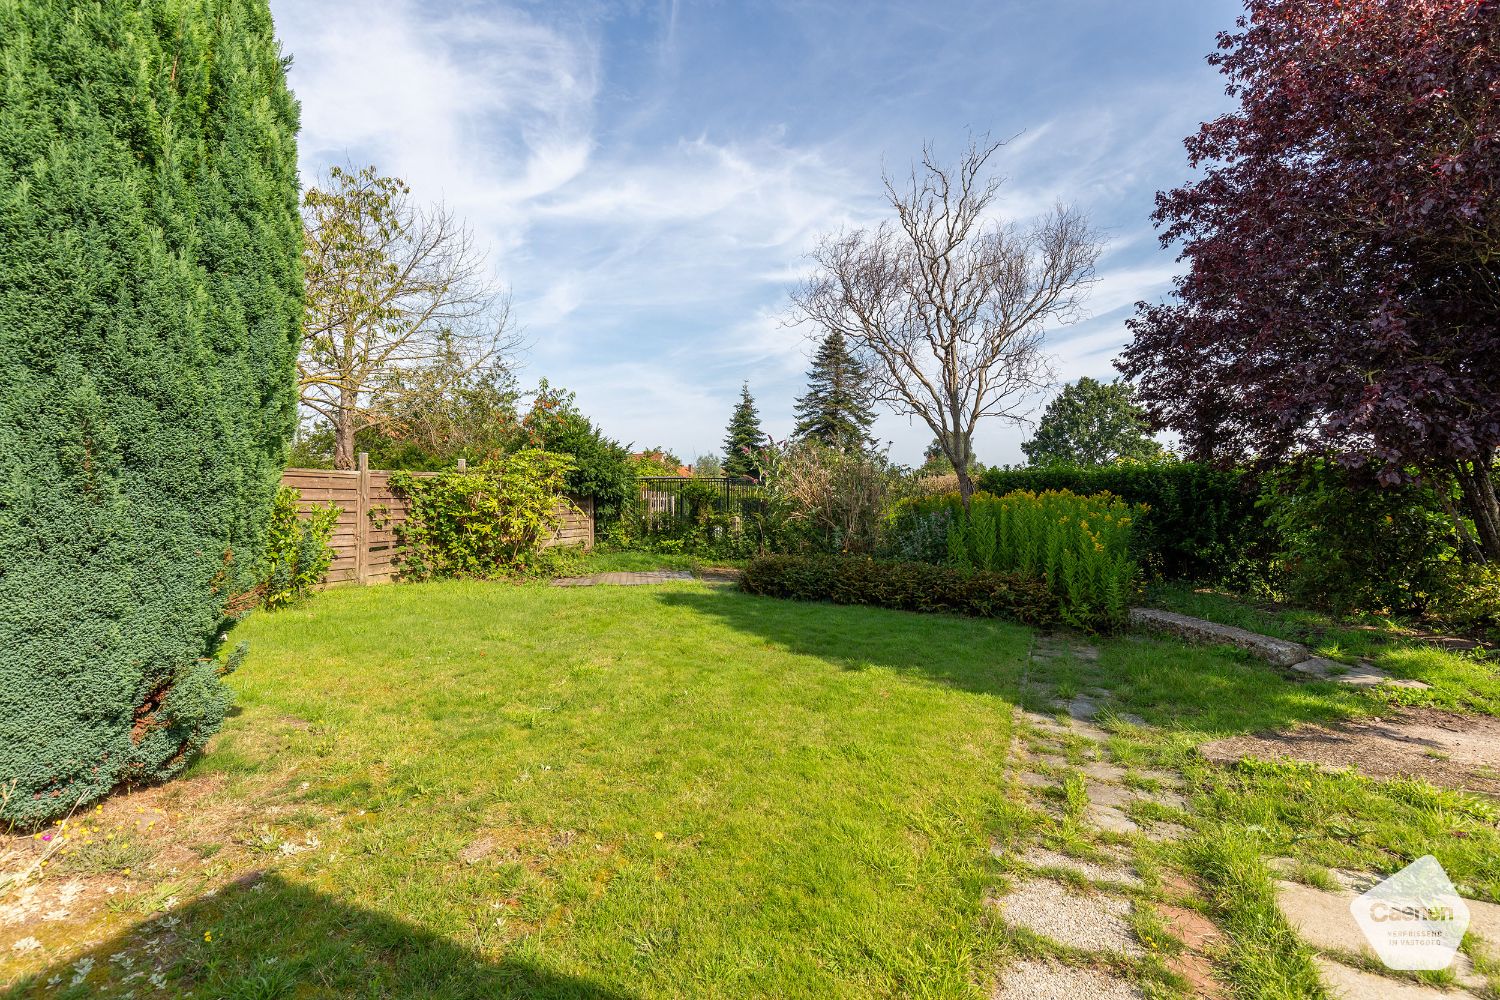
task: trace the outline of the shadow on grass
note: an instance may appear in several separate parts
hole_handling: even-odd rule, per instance
[[[1335,684],[1295,680],[1247,654],[1140,637],[1092,637],[1074,633],[1069,641],[1101,649],[1097,662],[1078,658],[1030,659],[1034,630],[1008,622],[756,597],[723,587],[711,590],[663,592],[658,598],[663,604],[716,618],[736,631],[768,641],[797,654],[817,657],[850,669],[879,665],[978,693],[997,696],[1037,711],[1056,712],[1056,702],[1084,695],[1107,711],[1138,716],[1151,725],[1219,736],[1284,729],[1303,722],[1327,723],[1371,714],[1384,706],[1377,698]]]
[[[12,987],[4,996],[14,998],[44,997],[71,1000],[107,995],[170,996],[198,995],[231,1000],[275,1000],[294,997],[414,997],[453,1000],[520,998],[531,1000],[631,1000],[629,994],[582,979],[547,971],[522,958],[491,959],[413,924],[349,904],[271,875],[246,877],[218,893],[176,908]],[[494,922],[494,915],[483,914],[475,920]]]
[[[799,602],[747,595],[735,588],[715,587],[660,592],[656,597],[665,607],[716,618],[737,632],[775,644],[793,654],[812,656],[851,671],[877,667],[919,674],[931,681],[1015,702],[1020,696],[1033,634],[1027,627],[1006,621],[815,602]]]

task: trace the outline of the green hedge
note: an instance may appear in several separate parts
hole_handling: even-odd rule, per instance
[[[220,678],[237,660],[220,660],[230,597],[247,594],[260,580],[266,527],[295,416],[295,364],[303,311],[296,143],[297,113],[265,0],[0,0],[0,609],[0,821],[34,824],[65,813],[125,782],[159,781],[181,771],[223,721],[231,694]]]
[[[1150,509],[1136,529],[1137,552],[1149,571],[1165,578],[1211,581],[1236,581],[1263,565],[1269,538],[1262,513],[1255,508],[1260,486],[1255,477],[1239,470],[1219,470],[1198,463],[1166,462],[1147,464],[1124,464],[1094,468],[1058,467],[986,470],[977,479],[977,488],[999,496],[1018,491],[1068,490],[1076,494],[1112,493],[1130,504],[1146,504]]]
[[[1029,625],[1048,626],[1061,622],[1060,603],[1043,581],[1009,573],[961,570],[918,562],[895,562],[848,556],[823,555],[801,556],[774,555],[752,559],[742,575],[741,586],[747,593],[795,600],[824,601],[849,605],[865,605],[920,612],[947,612],[983,617],[1003,617]]]

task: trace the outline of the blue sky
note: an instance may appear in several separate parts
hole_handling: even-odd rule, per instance
[[[1162,296],[1175,269],[1173,254],[1159,248],[1149,221],[1154,193],[1188,177],[1181,138],[1227,106],[1221,81],[1203,60],[1240,9],[1234,0],[980,0],[888,2],[648,0],[614,3],[362,2],[358,0],[271,0],[303,113],[302,172],[306,183],[332,163],[369,162],[408,181],[418,199],[447,202],[478,232],[529,342],[520,378],[568,386],[608,433],[638,446],[664,445],[686,459],[718,450],[741,380],[748,380],[772,435],[786,436],[812,348],[807,331],[786,326],[787,295],[819,233],[881,220],[881,167],[903,172],[926,139],[951,160],[972,131],[1017,138],[994,161],[1007,180],[996,207],[999,217],[1026,219],[1059,199],[1081,206],[1111,238],[1084,322],[1050,332],[1048,342],[1062,379],[1110,376],[1134,300]],[[898,461],[916,462],[932,433],[906,418],[882,413],[875,430]],[[987,463],[1019,462],[1026,429],[993,423],[977,434],[976,454]]]

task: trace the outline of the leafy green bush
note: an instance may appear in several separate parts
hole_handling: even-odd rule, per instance
[[[1494,644],[1500,644],[1500,566],[1450,564],[1451,568],[1441,603],[1432,616],[1438,624],[1450,630],[1477,637]]]
[[[966,512],[958,494],[908,499],[898,504],[891,516],[893,546],[961,570],[1000,571],[1044,580],[1061,602],[1063,618],[1080,628],[1112,628],[1122,625],[1138,583],[1138,569],[1132,554],[1133,527],[1146,511],[1108,494],[1083,497],[1064,491],[1016,491],[1000,497],[982,493],[974,495]]]
[[[1452,541],[1453,525],[1431,487],[1419,483],[1363,488],[1350,471],[1320,459],[1284,468],[1268,479],[1260,504],[1277,543],[1273,567],[1275,581],[1285,598],[1295,603],[1340,612],[1421,613],[1442,602],[1457,554]]]
[[[303,312],[296,143],[297,118],[266,0],[142,0],[102,3],[0,2],[0,373],[0,776],[0,821],[42,822],[130,782],[161,781],[181,771],[222,723],[231,695],[220,679],[240,658],[218,659],[231,599],[257,585],[267,520],[295,416],[295,361]]]
[[[1166,578],[1220,582],[1249,587],[1263,578],[1269,542],[1262,513],[1255,508],[1260,486],[1253,475],[1237,470],[1221,470],[1192,462],[1157,462],[1147,464],[1125,463],[1101,467],[990,468],[976,478],[979,489],[998,496],[1018,491],[1042,492],[1066,490],[1082,496],[1108,492],[1131,504],[1144,505],[1150,509],[1136,526],[1138,558],[1149,572]]]
[[[875,560],[865,557],[829,555],[771,555],[753,559],[742,574],[741,587],[748,593],[795,600],[830,601],[837,604],[864,605],[920,612],[949,612],[984,617],[1001,617],[1036,626],[1054,625],[1061,621],[1058,601],[1043,581],[1014,574],[961,570],[924,563]]]
[[[341,509],[333,504],[312,507],[307,517],[299,517],[301,493],[298,489],[282,485],[276,493],[268,530],[265,553],[266,565],[264,578],[258,589],[259,602],[269,610],[285,607],[301,599],[324,580],[333,559],[330,543]]]
[[[402,545],[398,571],[404,579],[463,577],[490,578],[526,572],[536,561],[543,544],[559,529],[568,501],[563,492],[571,461],[565,456],[529,449],[482,464],[466,472],[453,471],[420,477],[401,471],[391,473],[390,485],[408,504],[407,519],[396,526],[397,541]]]

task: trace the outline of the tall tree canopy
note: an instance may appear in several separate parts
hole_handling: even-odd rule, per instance
[[[747,384],[743,384],[741,397],[734,410],[726,431],[723,471],[727,476],[755,477],[760,470],[754,454],[767,443],[768,439],[761,427],[758,411]]]
[[[305,194],[307,314],[305,340],[298,365],[303,405],[324,419],[334,432],[334,468],[353,469],[358,431],[386,423],[401,412],[436,404],[446,385],[464,385],[474,373],[493,368],[519,341],[510,324],[508,298],[489,277],[485,256],[469,230],[443,205],[422,208],[411,203],[408,187],[398,178],[383,176],[372,166],[351,171],[335,166],[324,180]]]
[[[1001,182],[986,166],[1001,144],[973,142],[955,166],[938,162],[929,146],[904,182],[885,179],[887,201],[894,219],[875,228],[827,235],[811,253],[816,271],[792,296],[797,319],[843,335],[870,377],[875,400],[923,421],[933,432],[955,470],[965,505],[972,494],[972,436],[981,419],[1021,420],[1035,392],[1050,382],[1051,372],[1042,344],[1048,327],[1077,318],[1092,280],[1102,243],[1080,211],[1060,205],[1026,225],[998,222],[990,211]]]
[[[1133,388],[1127,383],[1118,382],[1104,383],[1086,376],[1065,387],[1046,407],[1033,437],[1021,446],[1032,466],[1060,465],[1093,466],[1109,464],[1122,459],[1146,461],[1163,456],[1164,450],[1150,435],[1146,413],[1135,403]]]
[[[1245,14],[1209,61],[1221,69],[1240,108],[1202,126],[1185,144],[1201,180],[1158,196],[1156,217],[1166,246],[1179,242],[1188,268],[1169,303],[1140,306],[1120,369],[1134,379],[1154,419],[1178,431],[1193,456],[1229,460],[1307,451],[1333,454],[1395,483],[1410,469],[1458,479],[1485,553],[1500,559],[1500,510],[1492,477],[1500,433],[1500,36],[1500,4],[1486,0],[1247,0]]]
[[[265,0],[30,0],[0,3],[0,609],[0,820],[32,823],[62,814],[126,781],[160,780],[181,770],[220,724],[231,699],[219,676],[238,659],[216,660],[231,596],[252,588],[296,402],[294,362],[303,314],[295,134],[298,120]]]
[[[800,441],[814,441],[841,451],[863,450],[870,443],[870,432],[875,416],[870,404],[869,376],[850,352],[842,331],[835,329],[828,332],[820,343],[808,375],[808,391],[796,403],[794,438]]]

